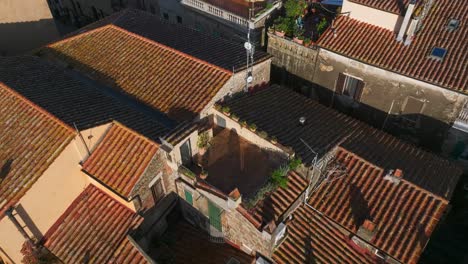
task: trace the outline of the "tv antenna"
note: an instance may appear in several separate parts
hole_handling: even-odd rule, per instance
[[[254,1],[252,1],[252,6],[249,10],[249,18],[247,22],[247,40],[244,44],[244,48],[246,49],[247,60],[246,61],[246,76],[245,80],[246,82],[244,90],[246,92],[248,92],[248,88],[251,83],[252,83],[254,79],[253,74],[254,56],[255,48],[251,41],[250,34],[251,34],[251,30],[250,23],[253,16],[254,8]]]

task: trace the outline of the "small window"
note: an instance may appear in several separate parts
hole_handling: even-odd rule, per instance
[[[340,73],[337,81],[336,88],[336,93],[340,94],[345,95],[357,101],[360,101],[362,94],[364,86],[364,82],[363,81],[353,77]]]
[[[455,31],[459,26],[460,22],[458,19],[450,19],[448,23],[447,28],[449,32]]]
[[[163,18],[167,20],[169,19],[169,17],[168,13],[163,13]]]
[[[444,61],[443,60],[447,52],[447,50],[443,48],[439,47],[434,47],[431,52],[430,56],[429,57],[436,60],[440,61]]]
[[[193,205],[193,197],[191,192],[187,190],[185,190],[185,199],[189,204]]]
[[[182,22],[182,17],[178,16],[177,17],[177,23],[181,24]]]
[[[417,126],[420,118],[424,110],[425,106],[425,101],[409,96],[409,98],[408,96],[403,104],[401,112],[401,117],[406,121],[408,121],[404,123],[408,126]]]

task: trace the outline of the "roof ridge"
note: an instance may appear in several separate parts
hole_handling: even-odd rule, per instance
[[[14,96],[18,98],[26,104],[28,105],[37,111],[51,119],[74,134],[76,133],[75,129],[68,125],[60,119],[49,112],[43,108],[33,102],[15,90],[4,83],[0,81],[0,88],[3,88]]]
[[[113,120],[112,122],[113,124],[122,128],[125,130],[129,131],[132,134],[144,140],[149,142],[149,143],[153,144],[157,147],[159,147],[161,145],[156,142],[143,135],[132,129],[119,122],[120,121]]]
[[[385,173],[385,169],[369,161],[357,154],[348,150],[342,146],[338,146],[337,148],[347,155],[350,155],[359,160],[381,171],[378,175],[381,175]],[[409,181],[402,177],[400,180],[404,181],[405,183],[418,190],[435,197],[436,198],[448,204],[449,202],[448,200],[443,197],[439,195],[429,191]]]
[[[123,28],[113,24],[109,24],[111,25],[105,26],[107,27],[115,29],[125,33],[131,36],[141,40],[160,47],[169,51],[177,54],[199,63],[204,64],[213,68],[219,71],[223,72],[227,74],[232,75],[232,72],[228,70],[201,59],[200,59],[188,54],[181,51],[165,45],[153,40],[147,38],[137,34],[129,31]]]
[[[84,29],[83,28],[82,32],[79,30],[75,31],[76,34],[69,37],[66,37],[64,38],[48,44],[45,47],[49,48],[53,46],[73,40],[83,36],[89,35],[89,34],[104,30],[114,25],[111,23],[104,25],[103,26],[88,30]]]

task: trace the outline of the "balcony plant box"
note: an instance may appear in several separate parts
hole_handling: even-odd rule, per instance
[[[283,31],[279,31],[275,30],[275,35],[280,37],[284,37],[286,33]]]
[[[295,37],[294,36],[293,41],[301,45],[305,44],[304,43],[304,40],[299,37]]]

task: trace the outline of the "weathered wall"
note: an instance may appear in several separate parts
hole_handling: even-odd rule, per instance
[[[346,13],[349,12],[350,17],[367,23],[385,28],[394,31],[398,31],[403,20],[403,16],[387,12],[377,9],[354,3],[347,0],[343,0],[342,13]]]
[[[409,97],[425,102],[422,113],[413,113],[421,118],[415,133],[422,140],[420,143],[424,144],[425,140],[429,145],[434,137],[439,141],[443,138],[446,131],[456,118],[466,98],[466,96],[460,94],[440,87],[372,66],[354,60],[323,49],[321,49],[315,73],[313,82],[321,86],[334,91],[339,72],[361,79],[365,84],[359,108],[355,112],[363,111],[359,114],[361,118],[370,123],[379,126],[388,113],[390,117],[395,116],[400,116],[403,112],[405,108],[405,103]],[[393,122],[399,122],[393,118],[389,118],[387,125],[391,126]],[[336,97],[336,101],[343,103],[345,98]]]
[[[5,55],[14,55],[26,52],[43,45],[58,38],[59,34],[46,0],[0,0],[0,56]]]

